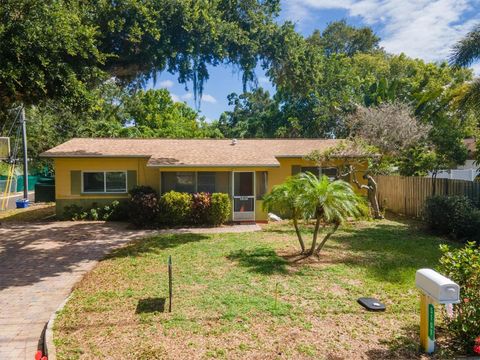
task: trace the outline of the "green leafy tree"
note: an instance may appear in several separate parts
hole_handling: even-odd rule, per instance
[[[321,34],[317,29],[313,33],[307,40],[310,42],[322,47],[326,55],[329,56],[335,54],[344,54],[348,56],[352,56],[356,53],[368,53],[379,49],[380,38],[376,36],[370,27],[361,27],[359,28],[348,25],[345,20],[330,22]]]
[[[174,102],[171,97],[170,93],[165,89],[158,90],[138,91],[132,96],[126,97],[124,104],[124,110],[126,117],[121,119],[121,123],[124,127],[121,135],[130,137],[186,138],[219,137],[221,133],[213,131],[209,131],[208,125],[203,118],[199,117],[199,113],[182,102]]]
[[[40,105],[30,107],[27,112],[27,124],[29,155],[32,159],[32,165],[36,172],[51,169],[51,162],[37,156],[42,152],[74,137],[94,137],[185,138],[221,137],[219,130],[206,122],[198,113],[183,102],[174,102],[166,89],[157,90],[139,91],[132,93],[110,81],[92,91],[91,97],[95,99],[83,112],[76,111],[68,104],[55,100],[43,101]],[[7,125],[11,125],[11,118]]]
[[[281,125],[282,120],[278,105],[270,96],[269,92],[260,87],[250,92],[244,93],[240,95],[233,93],[228,96],[228,101],[230,106],[234,106],[233,110],[224,112],[216,124],[220,130],[226,137],[235,138],[262,138],[275,137],[277,130]]]
[[[210,1],[174,0],[132,0],[110,1],[89,0],[85,1],[51,1],[5,0],[0,8],[0,59],[0,102],[5,108],[14,103],[37,104],[44,99],[63,98],[77,105],[85,97],[87,88],[112,75],[128,84],[135,82],[143,83],[163,70],[178,74],[180,83],[192,82],[195,95],[201,95],[204,81],[208,79],[208,66],[223,63],[233,64],[243,71],[244,83],[253,79],[253,71],[259,60],[266,57],[263,46],[279,27],[273,22],[279,10],[279,0]]]

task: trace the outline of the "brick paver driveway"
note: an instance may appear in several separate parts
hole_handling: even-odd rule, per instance
[[[70,293],[73,286],[82,276],[94,266],[96,261],[113,249],[135,238],[145,236],[148,232],[127,230],[125,224],[84,222],[42,222],[44,223],[0,224],[0,359],[29,360],[33,359],[42,331],[50,316]]]

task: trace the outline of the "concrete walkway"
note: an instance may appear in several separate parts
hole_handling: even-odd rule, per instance
[[[215,228],[177,229],[173,230],[147,231],[128,230],[125,224],[117,223],[85,222],[44,222],[23,224],[4,223],[0,225],[0,359],[5,360],[33,359],[43,330],[51,315],[71,292],[73,286],[81,279],[83,275],[94,267],[97,261],[114,249],[134,239],[156,234],[175,233],[192,233],[247,232],[261,230],[257,225],[243,225]]]

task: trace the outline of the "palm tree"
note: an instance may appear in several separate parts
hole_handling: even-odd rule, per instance
[[[263,206],[264,210],[269,211],[275,211],[276,209],[280,209],[291,214],[297,237],[301,247],[301,252],[305,253],[305,245],[298,224],[298,220],[304,217],[303,210],[300,206],[300,197],[302,193],[302,183],[299,176],[289,177],[283,184],[274,186],[271,192],[264,197]]]
[[[462,39],[453,47],[450,59],[451,64],[457,66],[468,66],[476,61],[480,60],[480,24],[478,24]],[[470,107],[477,110],[480,110],[480,79],[476,78],[469,86],[462,99],[462,105]]]
[[[303,191],[299,199],[299,208],[303,209],[303,214],[312,214],[316,219],[311,248],[308,255],[316,254],[317,256],[327,241],[348,218],[357,219],[367,214],[368,208],[364,200],[358,195],[354,191],[350,184],[342,180],[331,181],[325,176],[318,178],[313,174],[308,172],[299,176]],[[328,232],[317,247],[317,240],[320,226],[323,223],[324,228],[328,225],[333,225],[332,231]]]

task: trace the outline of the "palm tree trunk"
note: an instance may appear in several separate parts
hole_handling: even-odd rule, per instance
[[[298,226],[298,221],[296,217],[294,217],[293,222],[298,239],[299,242],[301,247],[301,253],[303,254],[305,251],[305,246],[300,230]]]
[[[340,225],[340,223],[337,223],[331,231],[327,234],[326,235],[315,251],[315,255],[318,255],[325,244],[330,237],[336,232]]]
[[[308,254],[311,255],[314,253],[318,236],[319,229],[320,225],[321,217],[319,216],[317,216],[314,230],[312,242],[311,248]]]

